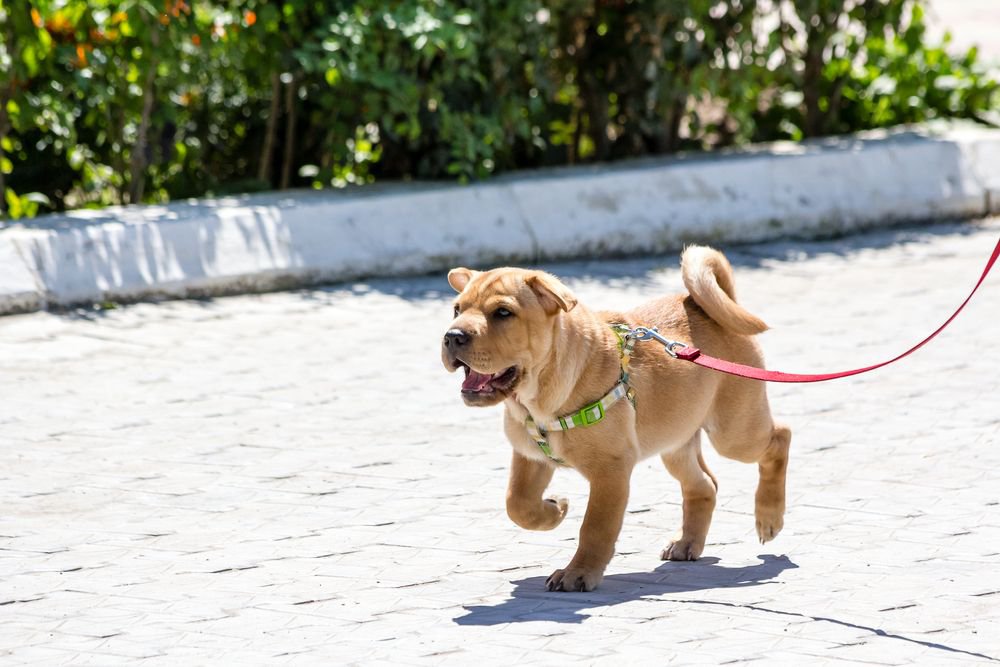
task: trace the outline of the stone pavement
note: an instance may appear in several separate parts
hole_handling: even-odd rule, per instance
[[[722,488],[705,556],[695,563],[660,563],[657,555],[680,518],[680,491],[656,459],[639,464],[618,551],[602,587],[590,594],[546,593],[544,578],[572,555],[587,488],[573,471],[557,472],[551,490],[570,498],[570,515],[553,533],[530,533],[513,526],[503,510],[509,448],[500,431],[499,409],[465,409],[458,395],[459,379],[440,368],[437,342],[450,317],[451,295],[442,276],[200,302],[145,304],[110,311],[0,318],[0,664],[390,664],[394,665],[589,664],[859,663],[955,665],[1000,662],[1000,310],[1000,275],[994,275],[947,333],[916,355],[876,373],[826,384],[771,387],[775,412],[794,429],[786,531],[764,547],[754,542],[754,468],[706,454]],[[761,338],[773,368],[791,371],[836,370],[891,357],[938,325],[970,289],[1000,232],[1000,218],[982,222],[906,229],[815,243],[778,243],[730,248],[743,302],[775,328]],[[552,266],[592,306],[624,306],[680,287],[676,256]]]

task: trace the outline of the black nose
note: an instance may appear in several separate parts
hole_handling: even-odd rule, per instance
[[[444,342],[445,346],[451,346],[460,347],[466,344],[469,339],[469,335],[465,332],[456,328],[457,329],[452,329],[447,332],[444,337]]]

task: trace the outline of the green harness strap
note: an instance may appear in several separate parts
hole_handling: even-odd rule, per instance
[[[526,419],[525,426],[534,441],[545,456],[561,465],[567,465],[563,460],[554,456],[546,435],[552,431],[564,431],[576,428],[591,426],[603,420],[607,410],[625,396],[635,406],[635,391],[629,385],[629,362],[635,343],[635,338],[629,335],[632,329],[623,324],[612,324],[611,327],[617,338],[621,357],[621,374],[619,380],[611,390],[600,399],[585,406],[576,412],[560,417],[549,423],[537,424],[530,413]]]

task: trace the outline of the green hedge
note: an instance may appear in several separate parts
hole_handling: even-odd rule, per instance
[[[713,148],[754,141],[818,136],[944,117],[980,118],[998,102],[998,83],[983,73],[974,50],[958,58],[927,42],[921,4],[915,0],[790,0],[778,11],[762,0],[413,0],[155,1],[0,1],[0,212],[14,218],[42,211],[285,187],[339,187],[387,178],[478,180],[498,171]]]

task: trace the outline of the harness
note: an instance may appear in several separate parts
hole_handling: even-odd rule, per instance
[[[567,465],[565,461],[553,455],[547,436],[551,431],[566,431],[571,429],[591,426],[603,420],[607,410],[624,397],[635,406],[635,391],[629,384],[629,362],[636,340],[630,328],[623,324],[612,324],[611,327],[617,338],[621,361],[621,372],[618,382],[600,399],[586,405],[579,410],[546,423],[538,424],[529,413],[525,423],[526,429],[544,455],[560,465]]]

